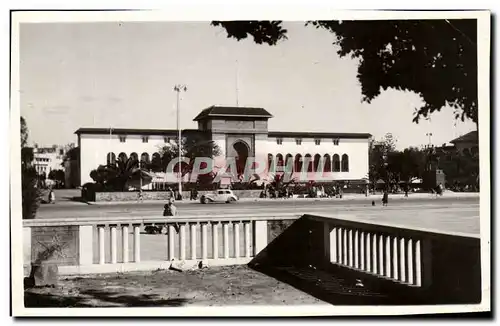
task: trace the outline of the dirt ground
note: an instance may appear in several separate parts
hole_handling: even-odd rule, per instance
[[[105,275],[96,275],[72,278],[61,278],[58,285],[54,287],[33,288],[25,290],[25,307],[140,307],[148,306],[152,307],[198,305],[203,306],[254,305],[298,305],[323,304],[325,303],[286,284],[251,269],[246,266],[242,266],[216,267],[200,270],[179,272],[168,270],[162,270],[147,272]]]

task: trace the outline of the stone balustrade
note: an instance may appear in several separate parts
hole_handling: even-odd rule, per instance
[[[67,248],[66,254],[70,259],[56,259],[61,274],[72,274],[150,270],[161,268],[168,268],[172,265],[187,268],[203,266],[242,264],[247,263],[267,245],[268,221],[279,220],[293,220],[299,218],[298,214],[254,214],[253,218],[243,215],[219,216],[191,216],[170,218],[160,217],[122,217],[92,218],[72,218],[23,220],[25,252],[25,267],[37,260],[37,246],[31,246],[39,242],[36,235],[43,231],[45,235],[49,234],[49,243],[54,237],[61,238]],[[149,254],[147,250],[157,250],[159,246],[166,249],[165,256],[160,259],[142,259],[141,254]],[[147,225],[161,225],[166,231],[164,235],[146,235],[143,231]],[[143,248],[140,240],[148,236],[149,246]],[[66,237],[68,228],[72,229],[71,235]],[[152,240],[156,245],[151,246]],[[41,247],[47,247],[50,243]],[[161,241],[165,242],[158,246]]]

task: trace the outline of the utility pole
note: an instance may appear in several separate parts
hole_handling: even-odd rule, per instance
[[[236,60],[236,68],[235,83],[236,99],[236,107],[239,107],[239,96],[238,91],[239,93],[238,86],[238,72],[239,74],[238,67],[238,60]]]
[[[182,175],[181,166],[182,140],[181,136],[180,115],[180,92],[182,91],[186,92],[187,90],[187,86],[185,85],[180,85],[178,84],[174,86],[174,90],[177,94],[176,93],[177,113],[177,118],[178,140],[178,186],[179,196],[181,200],[182,198]]]

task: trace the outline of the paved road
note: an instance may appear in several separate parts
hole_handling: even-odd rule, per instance
[[[416,198],[406,199],[400,198],[391,200],[388,207],[382,207],[379,200],[376,201],[376,207],[371,207],[371,199],[361,198],[352,198],[348,200],[333,199],[324,201],[304,200],[281,200],[254,202],[242,202],[231,204],[211,204],[203,205],[197,202],[184,202],[177,205],[180,216],[218,215],[268,213],[326,214],[339,217],[366,220],[373,220],[378,222],[405,225],[412,227],[427,228],[447,231],[479,234],[479,198]],[[90,217],[147,216],[161,215],[163,203],[137,203],[98,205],[89,205],[80,203],[72,205],[43,205],[37,213],[37,218]]]

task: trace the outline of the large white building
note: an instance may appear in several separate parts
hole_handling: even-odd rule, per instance
[[[213,106],[204,110],[193,119],[198,122],[198,129],[182,130],[183,135],[194,134],[199,138],[216,141],[223,154],[217,158],[223,161],[233,156],[240,167],[245,162],[247,157],[253,157],[279,165],[287,165],[293,168],[293,176],[297,176],[302,171],[311,172],[321,169],[323,180],[349,181],[353,183],[362,182],[367,178],[369,168],[368,159],[369,139],[372,135],[365,133],[341,133],[284,131],[268,131],[268,120],[273,116],[263,108]],[[86,128],[81,128],[76,131],[81,152],[80,161],[81,185],[91,181],[90,172],[98,166],[122,157],[134,157],[149,162],[159,162],[160,158],[159,149],[177,138],[177,130]],[[304,162],[311,162],[306,169]]]

